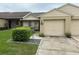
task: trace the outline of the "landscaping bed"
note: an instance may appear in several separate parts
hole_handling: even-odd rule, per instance
[[[13,43],[9,42],[6,42],[11,39],[12,30],[3,30],[5,31],[0,31],[0,54],[3,55],[32,55],[36,53],[38,46],[37,44],[29,44],[19,43],[11,42]]]
[[[34,44],[39,45],[41,40],[42,39],[31,39],[28,41],[22,42],[16,41],[12,41],[14,40],[10,39],[6,42],[11,43],[15,43],[26,44]]]

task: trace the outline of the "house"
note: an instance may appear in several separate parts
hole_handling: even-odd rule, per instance
[[[21,26],[21,23],[20,18],[21,20],[24,16],[29,14],[31,12],[0,12],[0,28],[7,27],[8,28],[12,28],[17,26]]]
[[[25,12],[0,12],[0,27],[5,27],[12,28],[18,26],[29,26],[33,28],[35,30],[40,30],[40,32],[44,34],[46,36],[65,36],[67,34],[75,35],[79,35],[79,7],[75,5],[71,4],[67,3],[69,4],[66,4],[60,7],[49,11],[44,13],[43,12],[39,13]]]
[[[23,26],[28,26],[32,27],[35,31],[39,31],[40,29],[40,18],[37,16],[44,14],[44,12],[39,12],[41,13],[29,13],[29,14],[24,16],[22,20],[21,18],[21,20],[23,24]]]
[[[50,36],[65,36],[67,34],[75,35],[79,35],[79,7],[72,4],[68,4],[70,3],[66,4],[65,5],[55,9],[49,11],[44,14],[39,16],[40,18],[40,32],[43,33],[45,34],[43,35]]]
[[[45,13],[41,12],[39,13],[25,12],[0,12],[0,28],[5,28],[5,27],[9,28],[13,28],[17,26],[28,26],[32,27],[35,31],[39,31],[40,29],[40,18],[38,16]]]

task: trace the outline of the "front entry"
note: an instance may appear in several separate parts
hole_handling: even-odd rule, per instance
[[[19,26],[19,20],[8,20],[9,28],[13,28],[17,26]]]
[[[35,31],[39,31],[40,29],[40,21],[23,21],[23,26],[29,26],[35,30]]]

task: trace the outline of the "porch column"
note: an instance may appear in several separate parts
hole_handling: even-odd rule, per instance
[[[65,20],[65,34],[71,34],[71,16],[67,16]]]

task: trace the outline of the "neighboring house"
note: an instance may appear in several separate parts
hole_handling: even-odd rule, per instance
[[[0,12],[0,28],[3,27],[12,28],[17,26],[21,26],[21,23],[20,18],[21,20],[24,16],[29,14],[31,12]]]
[[[17,26],[28,26],[32,27],[35,31],[39,31],[40,29],[40,18],[38,16],[45,13],[42,12],[38,13],[24,12],[0,12],[0,28],[4,28],[5,27],[9,28],[13,28]]]
[[[23,24],[23,26],[28,26],[32,27],[35,31],[39,31],[40,29],[40,18],[37,16],[44,14],[44,12],[39,12],[41,13],[29,13],[29,14],[24,16],[22,20],[21,20]]]
[[[75,35],[79,35],[79,7],[72,4],[65,4],[65,5],[50,11],[49,11],[46,13],[38,17],[40,17],[40,32],[43,33],[45,34],[43,35],[50,36],[65,36],[63,35],[70,33],[68,34]]]

